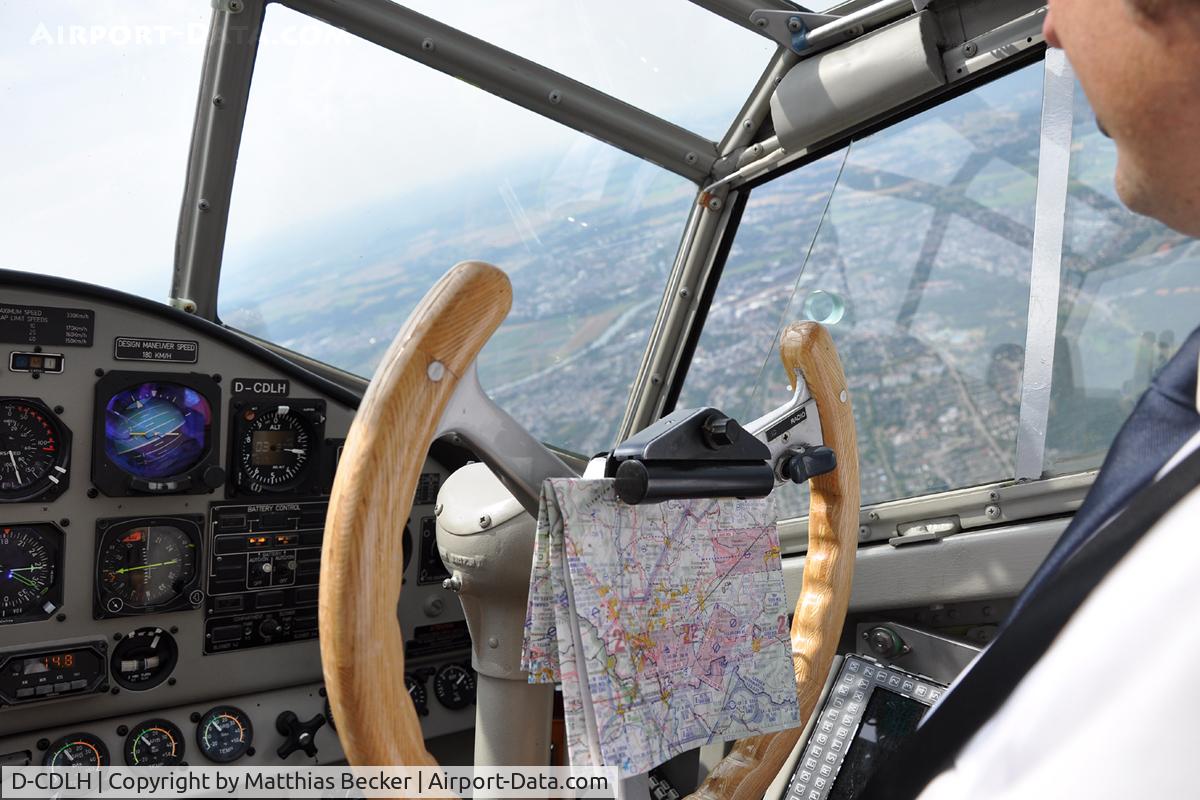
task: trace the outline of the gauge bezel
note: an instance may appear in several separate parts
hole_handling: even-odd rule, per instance
[[[32,622],[45,621],[60,610],[63,604],[63,582],[65,535],[62,529],[54,523],[46,521],[24,522],[0,525],[0,528],[31,528],[44,529],[44,533],[50,537],[54,552],[54,574],[48,590],[44,596],[45,600],[33,611],[17,616],[0,618],[0,626]],[[54,606],[48,611],[44,609],[47,602]]]
[[[320,399],[277,398],[272,399],[232,400],[230,406],[228,483],[225,497],[231,499],[241,497],[290,497],[322,494],[322,479],[324,472],[326,403]],[[310,430],[312,438],[308,462],[299,476],[278,489],[257,488],[247,475],[243,465],[243,440],[252,424],[242,417],[247,410],[255,410],[256,414],[274,413],[280,405],[288,406],[291,412],[303,419]]]
[[[213,763],[222,764],[231,763],[247,755],[253,744],[254,731],[252,721],[247,713],[238,707],[230,705],[219,705],[211,708],[203,714],[196,725],[195,738],[200,754]],[[239,753],[230,758],[216,758],[208,750],[203,739],[203,732],[210,718],[223,713],[238,717],[244,724],[244,745]]]
[[[93,564],[93,618],[97,620],[190,610],[201,607],[205,600],[202,585],[205,567],[203,546],[204,517],[200,515],[178,515],[155,517],[128,517],[97,520]],[[125,600],[109,590],[101,577],[101,561],[106,545],[119,535],[136,527],[167,526],[177,528],[187,536],[194,547],[194,571],[191,579],[181,590],[178,596],[167,602],[140,607],[131,606]]]
[[[204,480],[214,469],[222,474],[219,486],[225,482],[219,456],[221,413],[221,393],[219,384],[210,376],[193,372],[167,372],[111,371],[95,383],[95,409],[92,434],[92,484],[108,497],[159,495],[205,494],[216,490]],[[109,458],[106,451],[106,409],[110,400],[119,393],[145,383],[173,384],[194,390],[202,396],[208,404],[211,415],[210,423],[205,432],[205,450],[194,465],[181,473],[151,480],[131,474]]]
[[[467,664],[452,662],[440,666],[432,678],[432,686],[435,699],[445,708],[452,711],[460,711],[469,707],[476,702],[478,687],[478,678],[474,670]],[[462,670],[467,675],[471,682],[470,696],[466,698],[461,704],[447,702],[448,697],[439,689],[439,683],[451,670]]]
[[[165,718],[149,718],[131,727],[123,742],[122,753],[125,764],[132,767],[153,766],[176,766],[182,763],[186,754],[186,738],[179,726]],[[160,727],[165,729],[176,745],[176,753],[172,760],[156,764],[135,763],[132,757],[135,739],[148,729],[153,727]]]
[[[7,495],[0,489],[0,504],[53,501],[63,494],[69,486],[72,434],[70,429],[55,412],[40,399],[31,397],[4,395],[0,397],[0,405],[9,402],[20,402],[35,408],[41,412],[54,430],[60,444],[51,472],[19,494]],[[57,483],[51,480],[56,467],[62,467]]]
[[[69,743],[75,741],[90,740],[89,744],[94,745],[100,762],[97,766],[111,766],[112,762],[111,755],[106,744],[98,735],[87,731],[77,731],[60,737],[53,741],[46,750],[42,760],[43,766],[62,769],[71,768],[61,765],[55,766],[51,760]]]
[[[130,691],[146,691],[156,688],[168,679],[178,664],[179,656],[179,647],[174,637],[166,630],[157,626],[146,626],[138,628],[121,638],[111,649],[109,660],[109,676],[111,681]],[[150,677],[137,681],[131,681],[124,677],[124,673],[117,669],[117,663],[122,660],[122,651],[129,648],[132,642],[135,646],[138,640],[151,636],[159,636],[166,644],[167,650],[165,659]]]

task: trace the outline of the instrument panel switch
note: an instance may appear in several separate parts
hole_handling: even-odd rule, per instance
[[[312,719],[302,722],[293,711],[284,711],[276,719],[276,730],[285,737],[283,742],[276,751],[279,758],[284,759],[297,750],[302,750],[310,757],[316,757],[318,750],[315,740],[316,732],[326,723],[326,716],[318,712]]]

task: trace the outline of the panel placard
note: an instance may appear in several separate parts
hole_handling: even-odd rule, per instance
[[[74,346],[91,347],[93,343],[95,323],[95,314],[92,310],[41,306],[0,304],[0,342],[28,345]]]
[[[117,337],[114,341],[114,359],[123,361],[163,362],[196,364],[198,359],[198,342],[193,340],[180,340],[136,337]]]

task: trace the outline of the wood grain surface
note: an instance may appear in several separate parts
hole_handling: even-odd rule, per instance
[[[802,322],[786,327],[781,337],[780,356],[793,386],[797,373],[801,373],[818,405],[824,444],[835,451],[838,466],[831,472],[810,480],[809,544],[803,575],[803,586],[795,608],[791,632],[794,665],[800,709],[800,727],[740,740],[691,797],[706,800],[759,800],[786,761],[815,706],[834,657],[848,607],[858,539],[860,491],[856,430],[844,372],[828,330],[815,322]]]
[[[425,766],[436,763],[425,749],[420,723],[404,683],[403,641],[396,613],[402,582],[402,537],[424,461],[437,425],[459,379],[511,308],[511,287],[503,271],[482,262],[462,262],[449,271],[423,299],[382,358],[350,429],[333,487],[324,535],[320,578],[319,635],[326,687],[345,755],[351,765]]]

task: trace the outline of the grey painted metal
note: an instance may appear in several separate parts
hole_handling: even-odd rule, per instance
[[[770,97],[781,79],[799,58],[789,50],[780,47],[775,53],[718,146],[720,158],[714,167],[713,176],[718,178],[740,163],[742,151],[752,144],[768,114]]]
[[[216,319],[218,285],[236,163],[263,17],[265,0],[243,0],[239,13],[214,8],[201,78],[176,243],[174,271],[169,302],[176,307],[209,319]]]
[[[807,36],[807,47],[805,52],[816,52],[842,43],[862,33],[907,15],[928,4],[919,0],[882,0],[842,15],[837,21],[814,28]],[[833,9],[833,13],[837,13],[839,9]]]
[[[978,655],[982,648],[977,645],[932,631],[889,621],[875,621],[856,625],[857,652],[866,655],[902,669],[928,677],[947,685],[951,684],[958,676]],[[876,627],[886,628],[904,643],[906,650],[898,655],[885,657],[873,651],[864,637],[864,633]]]
[[[1017,436],[1016,475],[1018,479],[1040,479],[1044,470],[1045,442],[1051,397],[1053,364],[1058,322],[1062,250],[1064,238],[1072,134],[1075,85],[1074,73],[1062,50],[1051,49],[1046,52],[1042,120],[1036,199],[1026,343]]]
[[[1042,45],[1044,40],[1042,31],[1046,12],[1044,6],[1003,24],[973,39],[948,48],[943,52],[943,62],[947,79],[952,84],[992,66],[1025,50]]]
[[[550,69],[387,0],[280,0],[281,4],[335,26],[573,128],[661,166],[697,183],[710,173],[717,154],[714,142]]]
[[[885,112],[900,103],[908,102],[941,88],[945,81],[940,53],[937,48],[938,26],[932,12],[926,11],[866,35],[842,47],[801,61],[792,68],[780,83],[771,102],[771,115],[781,146],[790,153],[804,149]]]
[[[924,605],[1013,597],[1019,593],[1066,527],[1067,518],[951,535],[934,545],[895,548],[884,546],[859,548],[850,603],[850,612],[914,607]],[[801,589],[804,557],[790,556],[783,559],[784,579],[790,603],[794,603]]]
[[[653,327],[638,375],[631,390],[629,402],[616,441],[622,441],[659,418],[662,414],[668,380],[678,369],[682,354],[680,344],[694,325],[702,288],[711,273],[720,237],[728,225],[735,194],[710,198],[703,191],[699,198],[705,202],[694,205],[680,250],[668,281],[663,301]]]
[[[758,8],[751,16],[751,22],[757,30],[780,45],[798,54],[803,54],[807,48],[807,34],[817,27],[835,22],[840,18],[834,15],[794,11],[778,11]],[[847,33],[847,39],[859,32],[851,29],[852,33]]]
[[[630,393],[625,413],[618,431],[618,442],[647,426],[661,416],[666,390],[680,366],[680,344],[691,335],[696,321],[695,299],[702,295],[709,280],[717,252],[727,231],[729,219],[728,214],[737,195],[727,195],[727,188],[715,194],[719,204],[716,210],[699,202],[708,200],[707,192],[701,191],[691,211],[660,307]],[[722,140],[720,152],[723,169],[714,169],[714,175],[737,166],[738,158],[758,133],[770,110],[770,100],[779,81],[796,62],[798,58],[788,50],[780,49],[775,54],[741,111]]]
[[[540,490],[544,479],[552,477],[574,477],[578,474],[551,452],[519,423],[490,399],[479,383],[475,362],[461,378],[444,412],[435,433],[435,439],[445,435],[457,436],[486,463],[531,516],[537,519]]]
[[[756,10],[765,9],[781,11],[797,11],[800,7],[782,0],[690,0],[690,2],[722,17],[762,35],[768,35],[751,22],[751,16]]]
[[[860,543],[885,543],[923,524],[935,530],[940,527],[933,523],[949,519],[954,520],[960,530],[968,531],[980,528],[1072,514],[1078,509],[1095,477],[1095,471],[1055,477],[1036,482],[1005,482],[919,497],[902,499],[864,507],[860,513]],[[780,544],[786,554],[803,552],[807,547],[808,525],[807,516],[779,521]],[[925,545],[918,542],[903,545],[916,550],[924,549]],[[997,516],[988,515],[988,509],[994,507],[998,512]],[[946,532],[940,536],[926,537],[931,540],[953,534]]]

